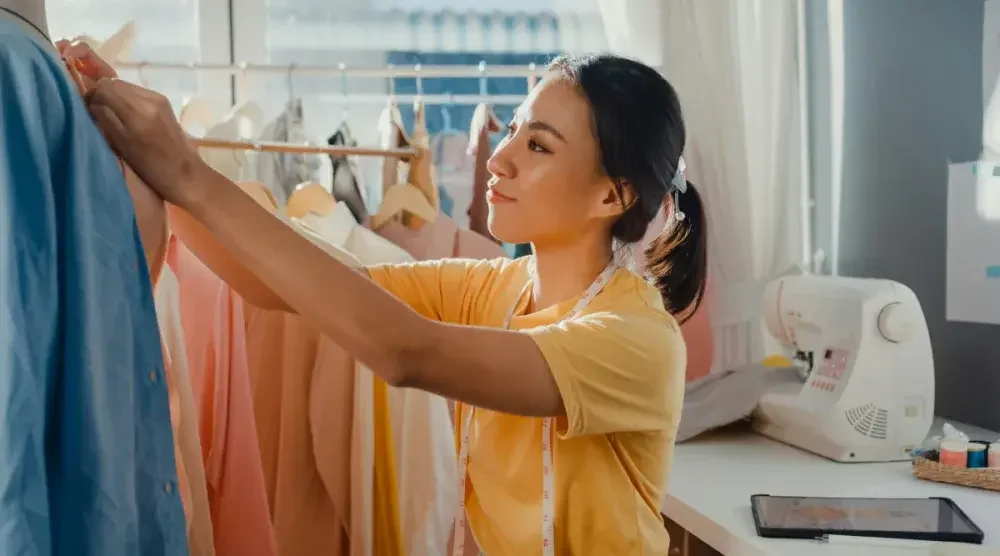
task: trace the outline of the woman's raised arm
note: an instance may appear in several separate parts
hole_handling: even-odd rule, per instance
[[[548,416],[565,414],[561,396],[546,361],[532,337],[522,333],[440,323],[421,316],[397,298],[305,238],[241,191],[237,185],[205,165],[177,122],[168,100],[155,92],[118,80],[101,80],[88,96],[89,109],[115,149],[162,198],[188,212],[223,248],[295,310],[392,385],[420,388],[474,405],[521,415]]]

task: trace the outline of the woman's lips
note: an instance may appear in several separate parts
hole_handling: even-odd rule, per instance
[[[494,189],[488,189],[486,196],[488,203],[492,204],[496,204],[509,203],[516,202],[516,199],[507,196],[500,193]]]

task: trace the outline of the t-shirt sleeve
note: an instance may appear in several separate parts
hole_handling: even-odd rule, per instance
[[[588,314],[559,323],[527,330],[541,351],[559,388],[567,414],[566,425],[559,432],[564,438],[632,431],[655,431],[676,427],[683,399],[685,356],[685,346],[677,325],[667,316],[650,311],[648,315],[644,312],[628,313],[602,312]]]
[[[368,273],[373,281],[406,303],[413,309],[425,317],[443,322],[466,324],[476,315],[489,290],[486,283],[498,264],[502,264],[500,259],[488,260],[464,259],[443,259],[410,263],[379,265],[368,267]]]

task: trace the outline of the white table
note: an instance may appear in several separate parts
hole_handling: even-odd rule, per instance
[[[750,495],[757,494],[804,496],[879,497],[948,497],[954,500],[985,533],[984,546],[995,547],[1000,554],[1000,493],[923,481],[912,476],[910,462],[872,464],[832,462],[824,458],[765,438],[746,429],[714,433],[676,447],[669,491],[663,506],[665,516],[725,556],[858,556],[860,548],[825,544],[815,541],[761,538],[756,533],[750,507]],[[974,439],[996,440],[1000,435],[953,423]],[[942,421],[936,421],[931,434],[939,434]],[[887,554],[900,552],[889,548],[878,552]]]

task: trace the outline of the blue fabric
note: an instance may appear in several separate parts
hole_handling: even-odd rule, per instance
[[[531,244],[517,244],[514,249],[514,253],[513,258],[519,258],[524,256],[528,256],[532,254]]]
[[[14,556],[171,556],[188,554],[185,519],[177,489],[168,395],[151,285],[130,197],[117,160],[109,150],[56,56],[16,23],[0,18],[0,427],[0,554]]]
[[[448,216],[453,216],[454,204],[454,200],[444,187],[438,187],[440,209],[442,213]]]

